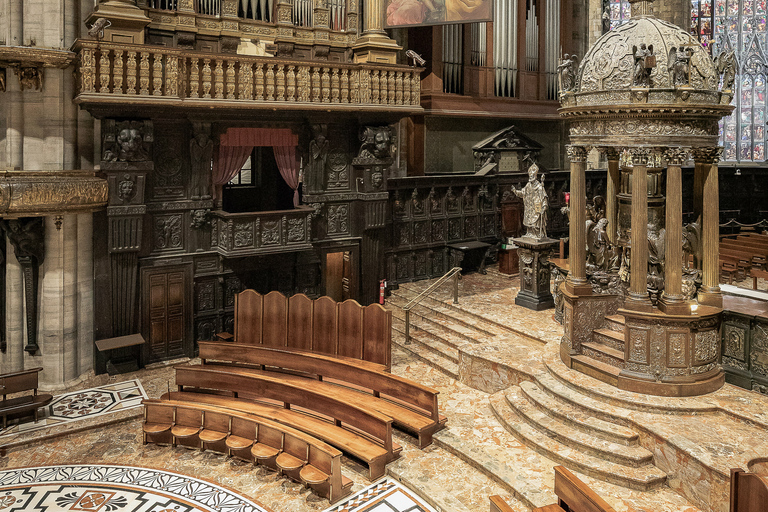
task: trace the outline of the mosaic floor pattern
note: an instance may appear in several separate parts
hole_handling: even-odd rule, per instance
[[[22,511],[56,512],[61,511],[109,512],[271,512],[262,506],[219,486],[194,478],[164,471],[128,466],[86,465],[62,465],[8,470],[0,472],[0,510],[9,512]]]
[[[141,402],[147,395],[139,380],[135,379],[126,381],[111,383],[99,387],[75,391],[54,397],[53,401],[46,407],[40,410],[39,421],[35,423],[30,417],[22,418],[23,422],[9,421],[7,429],[0,429],[0,437],[13,435],[41,429],[134,408],[141,406]]]
[[[414,493],[393,479],[387,477],[365,488],[341,504],[332,507],[323,512],[435,512],[435,510],[416,497]]]

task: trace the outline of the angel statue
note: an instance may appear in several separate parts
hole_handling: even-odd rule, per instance
[[[718,72],[722,78],[721,92],[732,91],[736,73],[736,67],[735,54],[733,50],[732,50],[722,52],[715,57],[714,62]]]
[[[671,47],[668,58],[668,70],[671,76],[672,84],[675,86],[685,86],[689,85],[689,65],[692,53],[691,49],[683,46],[676,47]]]
[[[563,59],[557,68],[558,76],[558,85],[560,94],[573,91],[576,85],[577,61],[577,55],[570,55],[566,53]]]
[[[640,47],[633,45],[632,49],[635,63],[633,82],[633,86],[638,87],[649,87],[651,70],[656,66],[656,61],[652,44],[647,46],[645,43],[641,43]]]

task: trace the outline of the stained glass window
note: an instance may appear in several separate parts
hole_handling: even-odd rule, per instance
[[[608,15],[610,20],[610,29],[612,30],[629,19],[631,15],[631,4],[626,0],[610,0],[609,3]]]
[[[766,0],[691,0],[691,31],[714,56],[727,51],[735,51],[738,74],[733,87],[734,93],[732,104],[736,109],[720,123],[721,143],[724,147],[723,159],[729,161],[766,161],[765,139],[767,78],[766,17]]]

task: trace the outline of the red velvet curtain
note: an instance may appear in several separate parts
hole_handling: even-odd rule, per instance
[[[281,175],[285,181],[294,191],[294,195],[293,200],[294,206],[298,206],[299,202],[299,195],[298,191],[299,179],[299,163],[297,157],[296,146],[274,146],[273,149],[277,164]]]
[[[221,135],[217,158],[214,158],[213,183],[219,188],[233,179],[241,169],[254,147],[272,146],[281,174],[286,183],[294,190],[294,206],[298,205],[298,175],[299,165],[296,160],[296,147],[298,143],[298,136],[287,128],[228,128],[226,132]]]

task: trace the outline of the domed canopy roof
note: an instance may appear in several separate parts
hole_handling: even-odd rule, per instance
[[[561,116],[571,120],[571,143],[601,146],[627,146],[629,136],[633,145],[678,145],[691,147],[716,145],[718,136],[717,120],[731,112],[731,91],[719,91],[720,75],[708,53],[695,38],[682,29],[652,16],[652,2],[645,0],[632,0],[632,18],[599,38],[587,53],[579,66],[573,90],[561,94]]]

